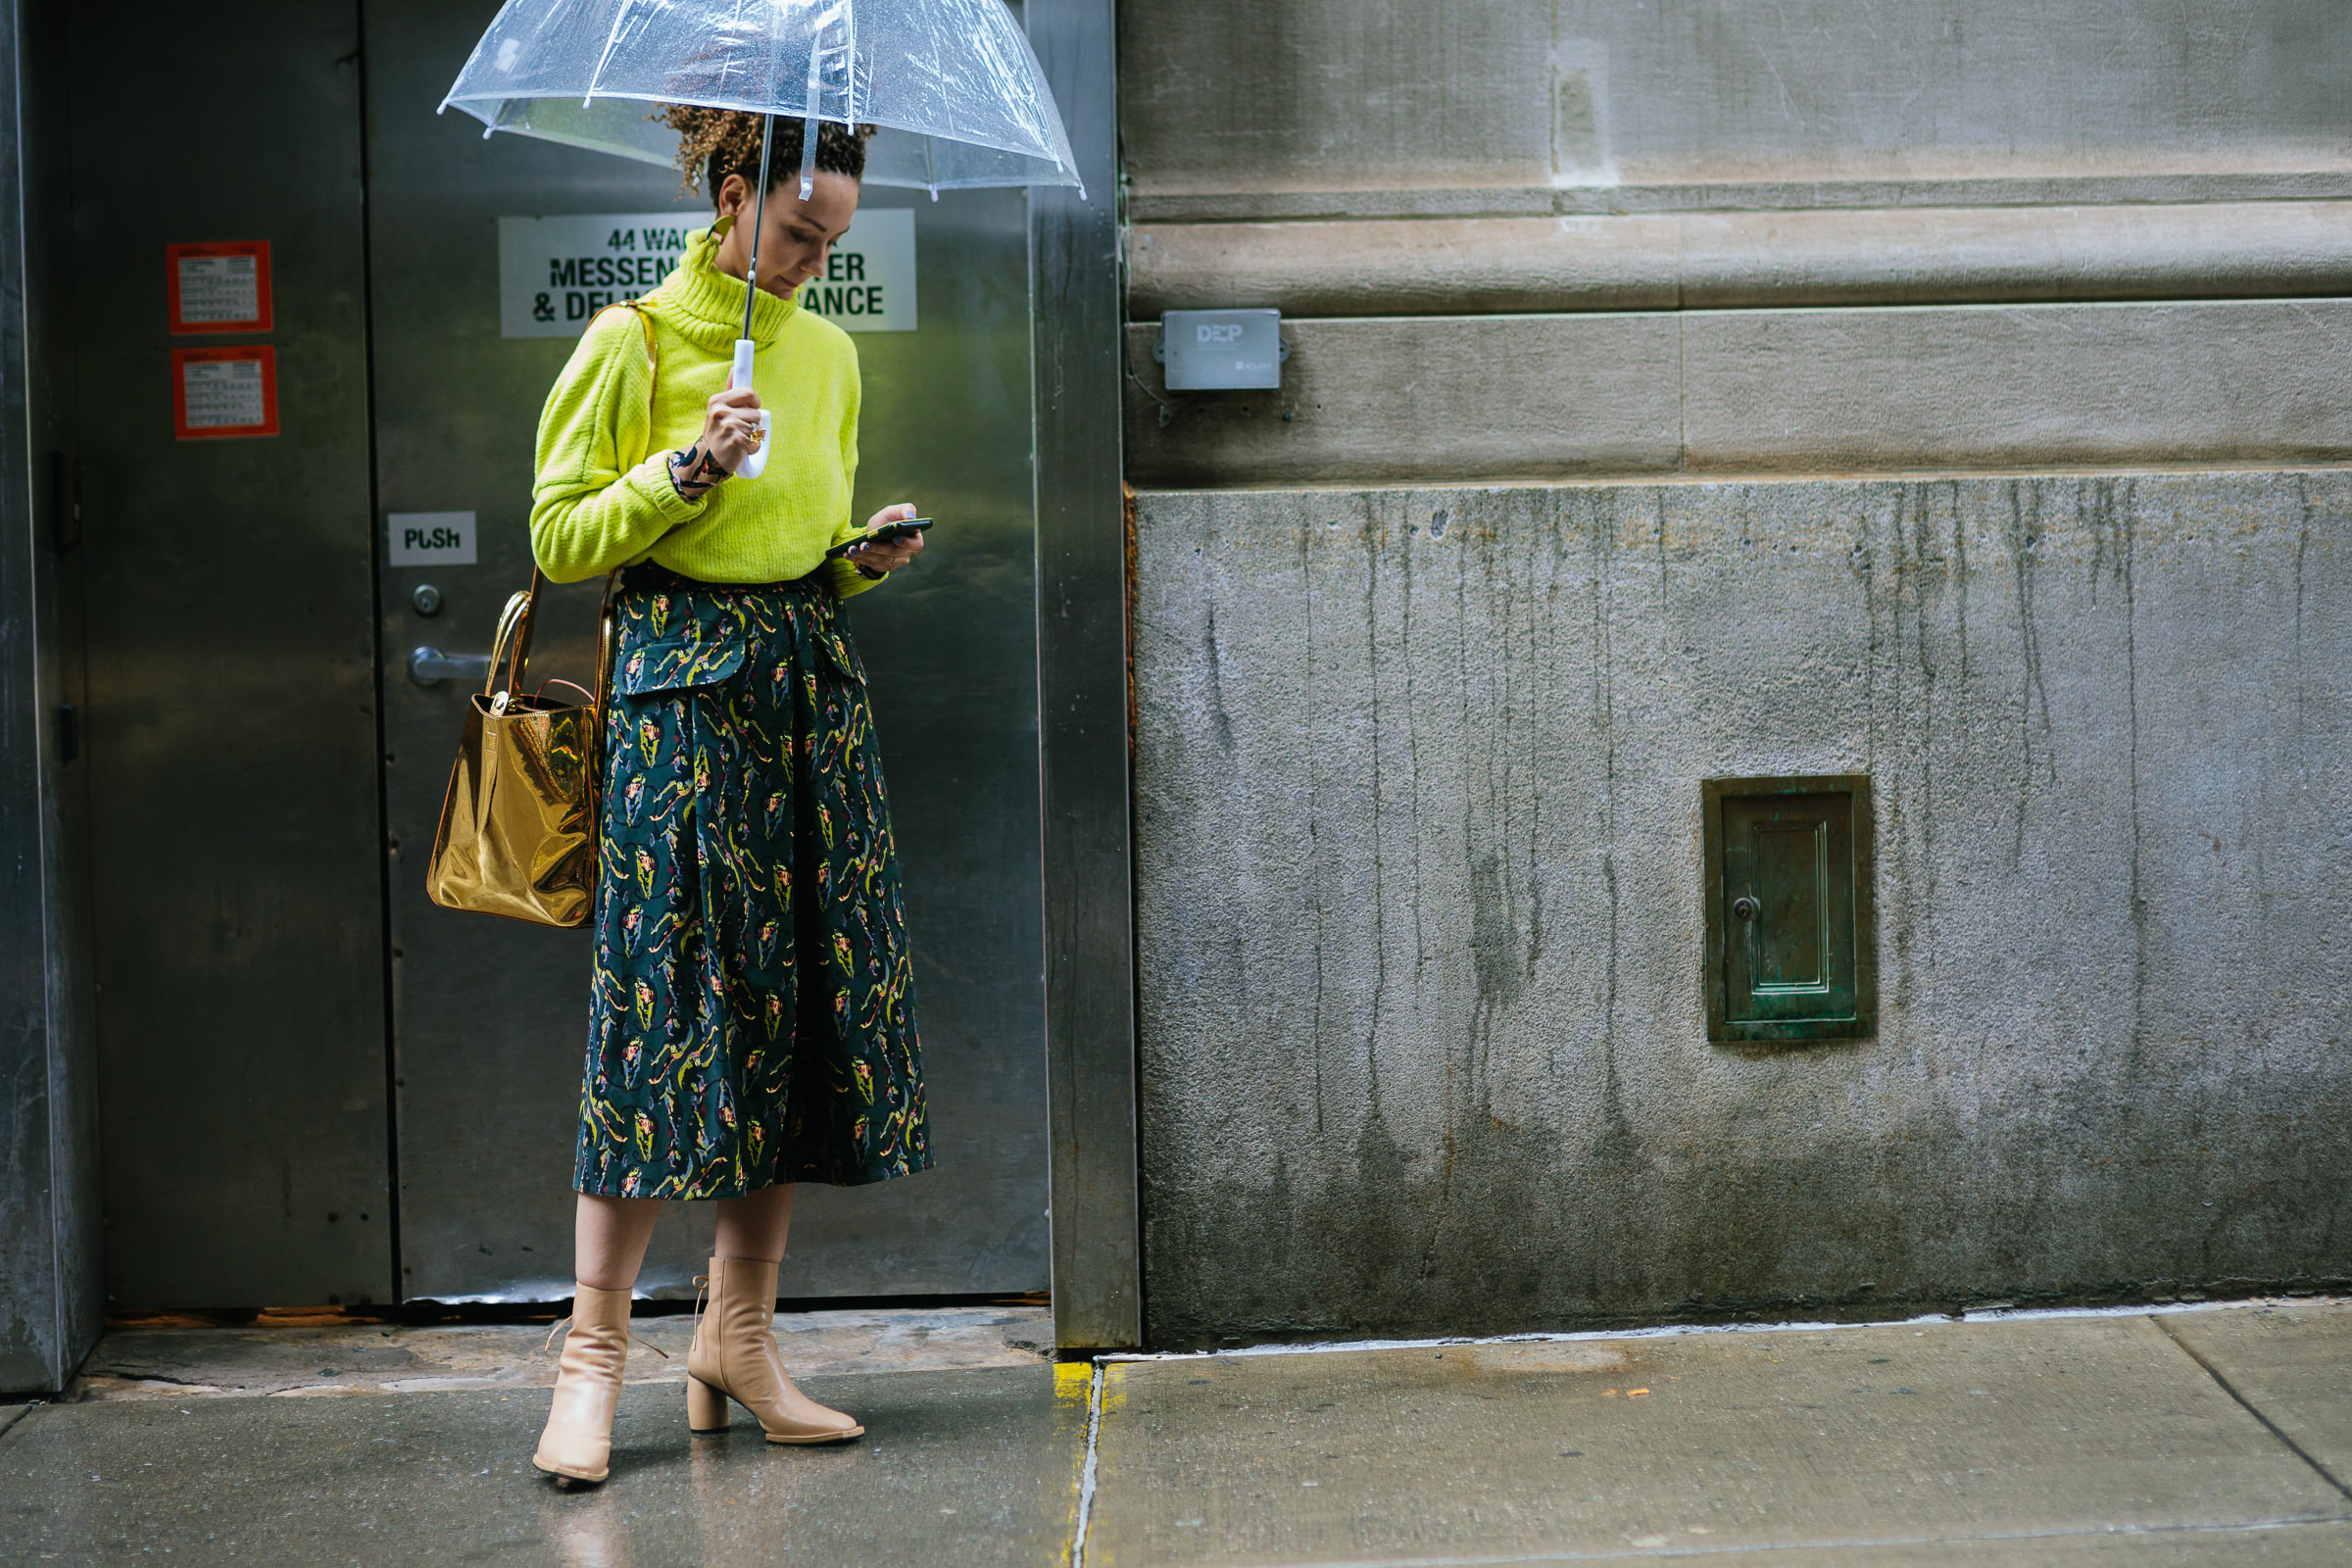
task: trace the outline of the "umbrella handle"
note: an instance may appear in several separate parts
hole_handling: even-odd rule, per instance
[[[769,453],[769,447],[766,438],[772,430],[771,412],[763,408],[757,411],[757,418],[762,437],[761,444],[742,461],[734,471],[737,477],[755,479],[763,471]],[[756,351],[756,342],[747,338],[736,341],[729,382],[730,389],[753,386],[753,364]]]

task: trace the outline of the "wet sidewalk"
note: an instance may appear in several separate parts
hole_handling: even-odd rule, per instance
[[[1296,1567],[1627,1562],[1658,1557],[1817,1564],[2337,1564],[2352,1558],[2352,1303],[2278,1301],[2137,1314],[1940,1319],[1891,1325],[1262,1351],[1051,1365],[1035,1354],[1036,1313],[914,1323],[898,1313],[799,1314],[780,1335],[815,1396],[858,1413],[869,1436],[843,1449],[770,1449],[745,1416],[728,1435],[690,1439],[675,1379],[658,1359],[623,1393],[612,1481],[596,1492],[557,1493],[526,1464],[546,1399],[498,1341],[473,1345],[470,1372],[444,1372],[458,1352],[375,1330],[380,1376],[304,1368],[318,1344],[270,1338],[301,1330],[222,1331],[208,1374],[201,1339],[102,1346],[89,1400],[0,1413],[0,1562],[369,1563],[438,1560],[620,1568],[743,1564]],[[282,1377],[250,1371],[275,1354]]]

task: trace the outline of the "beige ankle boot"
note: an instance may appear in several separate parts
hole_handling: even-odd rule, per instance
[[[823,1444],[860,1437],[865,1429],[851,1417],[810,1400],[797,1389],[784,1371],[771,1332],[778,1262],[714,1256],[710,1265],[708,1308],[698,1325],[689,1354],[688,1408],[690,1429],[698,1433],[717,1432],[729,1426],[729,1397],[746,1406],[759,1420],[769,1443]]]
[[[629,1335],[630,1292],[601,1290],[577,1285],[572,1314],[562,1356],[549,1419],[532,1461],[538,1469],[560,1478],[600,1484],[608,1476],[612,1425],[626,1357]]]

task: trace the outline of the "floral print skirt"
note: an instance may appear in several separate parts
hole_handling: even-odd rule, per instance
[[[932,1165],[901,887],[863,672],[832,590],[816,577],[780,585],[709,585],[645,565],[623,573],[606,745],[593,992],[574,1184],[582,1194],[689,1200],[730,1198],[783,1182],[862,1185]]]

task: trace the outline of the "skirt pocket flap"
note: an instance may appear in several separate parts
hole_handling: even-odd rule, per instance
[[[614,691],[631,696],[697,687],[720,682],[735,674],[745,662],[744,639],[732,636],[713,639],[690,636],[674,636],[632,643],[616,662],[612,682]]]
[[[867,678],[861,661],[846,629],[830,616],[824,622],[820,622],[812,638],[829,662],[842,674],[858,685],[865,685]]]

